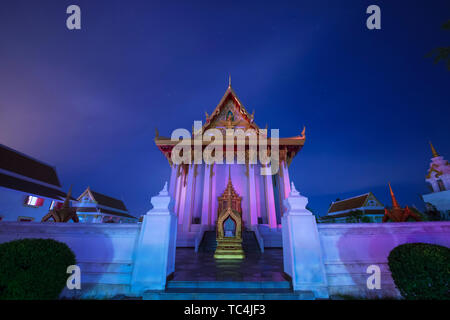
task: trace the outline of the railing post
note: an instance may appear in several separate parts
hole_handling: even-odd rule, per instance
[[[164,188],[158,195],[151,198],[153,208],[144,216],[138,241],[136,248],[131,283],[131,292],[141,294],[147,290],[165,290],[167,276],[174,272],[175,266],[176,237],[177,233],[177,217],[172,211],[173,201],[169,195],[166,182]]]
[[[292,182],[291,191],[288,198],[283,201],[287,209],[287,213],[282,217],[282,229],[283,251],[284,270],[292,279],[293,287],[295,291],[312,291],[317,298],[329,298],[325,268],[323,261],[322,253],[319,235],[316,223],[315,216],[305,207],[309,199],[299,194]]]

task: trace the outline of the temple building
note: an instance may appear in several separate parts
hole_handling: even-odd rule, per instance
[[[123,201],[111,197],[92,190],[88,187],[77,199],[77,214],[80,222],[85,223],[137,223],[138,219],[130,214]]]
[[[236,161],[232,164],[219,163],[215,161],[210,164],[204,162],[198,163],[185,163],[175,164],[172,160],[172,151],[179,141],[174,141],[170,138],[159,136],[158,130],[155,139],[155,144],[168,160],[171,168],[169,193],[174,200],[174,211],[178,218],[177,246],[193,247],[200,239],[203,230],[216,230],[216,225],[219,213],[218,199],[226,190],[229,178],[237,195],[241,198],[242,226],[244,230],[253,230],[258,237],[263,238],[265,247],[281,247],[281,220],[284,210],[282,202],[289,195],[290,189],[289,166],[292,160],[304,145],[305,135],[303,130],[302,134],[294,137],[286,138],[279,138],[279,149],[273,149],[279,156],[279,171],[273,175],[261,175],[262,170],[268,167],[267,163],[263,164],[260,160],[250,162],[248,139],[245,139],[245,161],[239,165]],[[211,115],[206,114],[206,120],[199,131],[192,132],[194,136],[200,134],[204,136],[200,144],[202,151],[211,143],[204,138],[211,130],[218,130],[226,137],[226,129],[255,130],[258,139],[265,136],[268,142],[265,146],[259,145],[258,150],[272,154],[272,138],[267,137],[267,131],[260,128],[254,121],[254,112],[249,114],[237,96],[230,83],[225,93]],[[196,152],[194,140],[191,144],[192,153]],[[238,148],[234,148],[234,154],[238,155]],[[222,149],[226,150],[225,140]]]
[[[356,212],[360,213],[366,221],[364,222],[381,222],[384,214],[384,205],[374,196],[372,192],[369,192],[364,194],[342,200],[337,200],[331,204],[326,215],[320,218],[321,222],[329,222],[344,223],[349,221]]]
[[[423,199],[428,208],[433,207],[440,211],[445,219],[449,219],[450,207],[450,163],[438,154],[431,142],[430,143],[431,150],[433,156],[425,179],[430,188],[431,192],[422,196]]]
[[[52,208],[62,206],[67,193],[62,190],[60,181],[55,167],[5,146],[0,144],[0,221],[19,221],[23,222],[38,221]],[[76,199],[71,199],[70,203]]]

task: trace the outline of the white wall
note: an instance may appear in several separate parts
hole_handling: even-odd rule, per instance
[[[119,294],[130,295],[130,284],[133,267],[134,251],[141,226],[137,224],[96,224],[66,223],[8,222],[0,222],[0,243],[25,238],[49,238],[66,243],[75,253],[77,264],[81,269],[81,277],[82,287],[81,291],[65,289],[62,295],[66,297],[109,298]]]
[[[409,222],[403,223],[321,224],[317,225],[328,289],[330,295],[344,294],[358,296],[398,297],[399,294],[393,283],[387,263],[389,252],[395,247],[403,243],[422,242],[450,246],[450,221],[438,222]],[[110,298],[118,294],[131,295],[130,287],[136,248],[141,226],[140,224],[91,224],[19,222],[0,222],[0,243],[23,238],[50,238],[66,243],[74,252],[82,273],[82,291],[64,289],[63,297]],[[368,276],[366,272],[368,265],[378,265],[381,269],[381,290],[368,290],[366,284]],[[308,260],[295,262],[308,266]],[[292,245],[303,247],[305,243],[295,243]]]
[[[319,224],[318,228],[330,295],[348,295],[368,297],[374,296],[381,297],[399,297],[400,295],[392,280],[387,262],[387,258],[390,252],[394,247],[406,243],[421,242],[441,245],[450,247],[450,222],[439,221],[441,222],[417,222],[372,224],[368,223],[354,224]],[[366,273],[367,267],[374,264],[381,268],[381,290],[367,290],[366,279],[371,275]]]

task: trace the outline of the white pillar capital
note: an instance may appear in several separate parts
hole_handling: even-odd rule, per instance
[[[283,203],[287,209],[287,215],[313,215],[310,211],[306,209],[306,205],[308,204],[308,198],[304,196],[303,196],[297,191],[293,182],[291,182],[291,190],[288,197],[283,201]]]
[[[160,191],[158,195],[152,197],[151,199],[151,203],[153,207],[153,208],[147,212],[147,215],[169,215],[173,208],[173,203],[172,199],[169,194],[167,186],[167,180],[162,190]]]

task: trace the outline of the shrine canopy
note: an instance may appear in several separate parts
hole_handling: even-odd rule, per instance
[[[217,129],[221,131],[223,135],[223,147],[224,153],[226,149],[225,140],[225,133],[226,129],[240,129],[247,133],[252,129],[258,140],[261,134],[267,138],[267,142],[264,146],[270,153],[271,145],[271,137],[266,137],[270,130],[262,129],[254,122],[254,112],[250,114],[239,99],[230,84],[222,98],[214,110],[211,114],[205,113],[206,117],[205,121],[202,126],[201,130],[194,132],[194,125],[192,129],[191,149],[194,150],[194,135],[202,135],[210,129]],[[279,156],[280,162],[285,161],[289,165],[294,157],[301,149],[305,142],[305,128],[304,128],[300,135],[287,138],[279,137]],[[170,137],[162,137],[156,129],[155,144],[165,156],[172,166],[171,154],[174,147],[180,141],[172,141]],[[206,141],[202,140],[201,144],[202,150],[211,143],[210,139]],[[245,150],[248,151],[249,147],[249,139],[245,139]],[[235,152],[237,151],[236,142],[235,144]],[[261,147],[258,145],[257,150]]]

